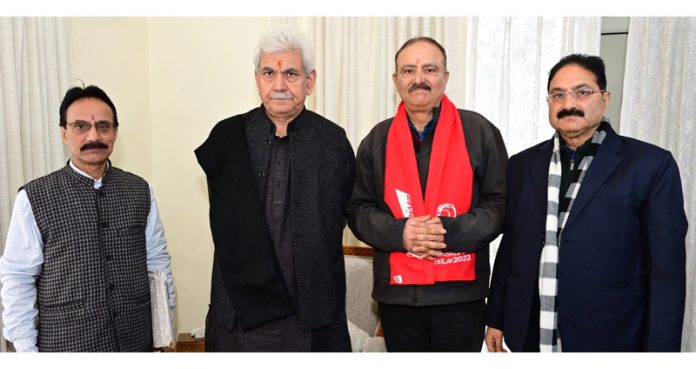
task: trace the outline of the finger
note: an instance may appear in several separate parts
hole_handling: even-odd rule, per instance
[[[433,248],[432,246],[434,245],[420,245],[412,249],[416,252],[437,258],[438,257],[440,257],[444,254],[441,248]]]
[[[423,247],[428,250],[439,251],[443,250],[447,247],[446,243],[437,241],[419,241],[421,242],[417,243],[418,245]]]
[[[497,352],[496,347],[495,340],[491,337],[487,336],[485,339],[486,345],[488,352],[492,352],[490,353]]]
[[[425,227],[427,233],[436,234],[446,234],[446,229],[440,224],[430,224],[424,223],[424,227]]]
[[[427,255],[433,258],[433,260],[442,256],[443,256],[443,252],[436,250],[431,249],[427,251]]]
[[[422,234],[416,234],[413,239],[417,242],[432,242],[443,243],[444,245],[444,236],[442,235],[425,234],[421,233]]]
[[[427,221],[432,218],[431,217],[430,215],[422,215],[424,216],[413,217],[408,219],[413,219],[419,222],[423,222]]]
[[[425,223],[430,224],[442,224],[442,222],[440,218],[438,217],[432,217],[426,220],[425,219]]]
[[[501,346],[500,341],[498,338],[495,334],[487,336],[486,338],[486,342],[488,350],[488,351],[492,353],[501,352],[502,348],[502,344]]]
[[[498,338],[497,337],[493,337],[492,339],[493,347],[494,352],[501,352],[502,348],[502,346]]]
[[[412,220],[411,222],[407,222],[407,226],[412,227],[415,229],[427,229],[430,225],[422,221],[416,220]]]

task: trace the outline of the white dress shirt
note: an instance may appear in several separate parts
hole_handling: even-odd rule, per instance
[[[37,330],[35,322],[38,312],[36,305],[37,296],[36,281],[41,272],[43,261],[43,252],[44,244],[26,192],[22,190],[17,194],[10,223],[4,252],[0,260],[0,280],[2,287],[0,292],[3,306],[4,337],[12,342],[17,352],[37,352]],[[168,289],[168,303],[173,316],[173,310],[176,305],[176,294],[171,271],[171,258],[166,248],[167,244],[153,191],[150,186],[151,206],[147,221],[146,230],[147,266],[148,271],[160,271],[166,274]],[[72,169],[86,177],[93,178],[69,162]],[[99,189],[102,184],[101,179],[94,179],[94,188]]]

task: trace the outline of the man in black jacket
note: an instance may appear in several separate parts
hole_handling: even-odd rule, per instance
[[[505,208],[505,176],[507,153],[499,130],[484,117],[474,112],[457,109],[444,94],[449,75],[444,47],[431,38],[421,37],[407,41],[395,55],[396,69],[393,80],[403,101],[395,117],[377,124],[362,142],[358,150],[356,180],[349,205],[349,225],[358,238],[375,248],[375,268],[373,296],[378,302],[386,344],[389,351],[480,351],[483,343],[485,298],[488,290],[489,266],[489,243],[500,234]]]
[[[212,278],[211,302],[206,322],[206,351],[351,351],[345,312],[345,275],[342,251],[342,232],[345,225],[344,211],[354,178],[355,162],[352,148],[342,128],[304,107],[305,98],[311,94],[316,78],[310,45],[306,36],[285,28],[265,35],[258,44],[255,77],[262,105],[246,113],[223,120],[214,127],[209,137],[195,152],[208,180],[211,228],[215,247]]]

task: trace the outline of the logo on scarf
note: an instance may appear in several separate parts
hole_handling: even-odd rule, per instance
[[[409,193],[395,189],[396,194],[403,216],[408,218],[413,216],[413,208],[411,202],[411,196]]]
[[[438,206],[437,211],[437,216],[442,216],[455,218],[457,214],[456,208],[453,204],[449,203],[443,203]]]

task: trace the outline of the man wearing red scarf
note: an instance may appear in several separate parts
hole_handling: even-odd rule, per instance
[[[375,248],[374,260],[375,266],[373,298],[379,302],[381,321],[388,351],[480,351],[483,343],[485,299],[487,295],[490,270],[489,261],[489,243],[500,234],[505,208],[505,176],[507,153],[499,130],[483,116],[472,111],[458,110],[444,93],[449,76],[445,49],[429,36],[409,39],[395,55],[396,69],[393,80],[402,99],[395,116],[376,125],[360,145],[357,155],[357,177],[349,205],[349,226],[359,239]]]

